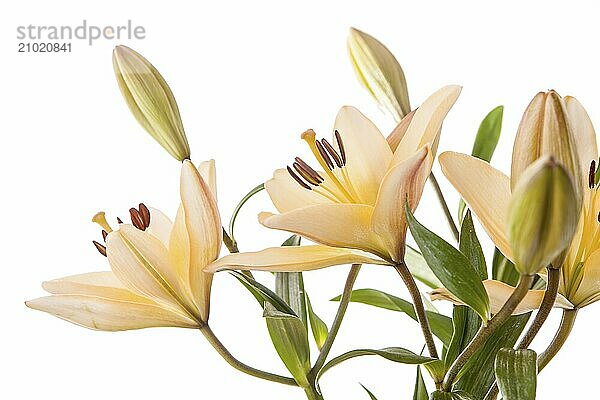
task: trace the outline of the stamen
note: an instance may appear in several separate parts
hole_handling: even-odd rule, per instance
[[[310,190],[312,190],[310,186],[307,184],[298,176],[293,171],[289,166],[286,166],[287,170],[294,180],[304,188]]]
[[[323,146],[319,140],[315,141],[316,147],[318,151],[330,170],[333,170],[334,166],[334,165],[331,159]]]
[[[150,214],[149,210],[144,203],[140,203],[139,206],[139,212],[143,222],[147,229],[150,225]]]
[[[104,241],[106,242],[106,237],[107,239],[108,233],[104,230],[102,230],[102,236]]]
[[[101,254],[106,257],[107,256],[106,247],[98,242],[97,241],[93,241],[93,243],[96,248],[100,253]]]
[[[123,222],[118,216],[117,219],[118,224],[123,224]]]
[[[146,227],[138,210],[134,208],[130,208],[130,210],[129,211],[132,223],[137,229],[144,231]]]
[[[346,163],[346,155],[345,150],[341,136],[338,130],[335,130],[334,133],[337,145],[339,149],[342,161],[342,163],[345,167]]]
[[[588,178],[589,189],[593,189],[595,185],[596,161],[594,160],[592,160],[590,166]]]
[[[299,157],[295,157],[295,161],[299,166],[303,170],[311,176],[311,178],[319,184],[323,182],[324,178],[316,171],[300,158]]]
[[[321,141],[324,147],[331,156],[339,169],[343,166],[342,160],[340,156],[333,147],[326,139],[322,139]]]
[[[112,229],[108,223],[106,219],[105,214],[104,212],[98,212],[93,216],[92,221],[93,222],[101,226],[104,230],[108,232],[112,232]]]
[[[600,211],[597,216],[597,219],[600,224]]]

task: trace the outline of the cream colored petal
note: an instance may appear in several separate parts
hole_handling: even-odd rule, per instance
[[[566,96],[564,99],[566,106],[569,119],[574,135],[575,145],[581,164],[581,170],[585,172],[589,170],[591,161],[594,160],[598,161],[598,149],[595,130],[587,112],[578,100],[570,96]],[[587,175],[583,175],[583,184],[587,184]]]
[[[184,310],[186,302],[184,297],[185,289],[175,270],[171,266],[167,250],[160,240],[151,235],[132,226],[123,224],[120,229],[109,234],[106,241],[107,245],[107,256],[112,269],[119,281],[129,289],[143,296],[164,304]]]
[[[396,164],[411,156],[419,149],[429,143],[432,147],[432,154],[436,156],[438,139],[443,121],[460,94],[462,87],[454,85],[449,85],[440,89],[427,98],[416,111],[407,130],[394,153],[393,164]]]
[[[385,177],[382,183],[372,217],[372,228],[385,242],[394,261],[401,261],[404,255],[405,245],[405,238],[407,226],[404,205],[407,200],[411,210],[415,210],[421,197],[425,183],[430,173],[432,163],[429,145],[418,151],[411,157],[392,168]]]
[[[385,264],[386,262],[367,253],[361,251],[317,245],[297,246],[267,248],[259,252],[238,253],[225,256],[207,267],[206,271],[215,272],[226,269],[245,270],[260,270],[278,272],[309,271],[336,265],[349,264]]]
[[[364,205],[346,204],[326,204],[306,207],[282,214],[276,215],[269,213],[260,213],[259,222],[269,228],[283,230],[295,233],[314,241],[328,246],[359,249],[370,252],[384,258],[389,258],[377,235],[371,229],[371,215],[374,207]]]
[[[48,292],[52,294],[59,294],[82,295],[99,297],[125,301],[131,301],[141,303],[155,304],[152,300],[134,293],[123,285],[112,271],[102,271],[69,276],[49,281],[43,282],[42,287]]]
[[[204,161],[199,164],[197,169],[203,179],[210,189],[216,200],[218,199],[217,192],[217,185],[216,174],[215,159]]]
[[[416,110],[413,110],[405,116],[402,119],[390,134],[388,135],[387,140],[392,152],[395,152],[399,144],[402,140],[405,134],[409,127]]]
[[[118,331],[156,327],[172,327],[195,328],[199,325],[183,315],[153,304],[132,302],[91,296],[77,295],[52,295],[25,302],[28,307],[51,314],[57,317],[81,326],[96,330],[111,331]]]
[[[153,208],[149,208],[150,214],[150,224],[146,231],[148,233],[154,236],[160,240],[165,246],[168,246],[172,228],[173,224],[169,217],[168,217],[163,213],[159,210]]]
[[[334,129],[338,131],[341,136],[347,162],[346,167],[350,180],[362,203],[370,205],[374,205],[379,185],[387,170],[392,157],[392,152],[388,143],[377,127],[356,108],[347,106],[341,108],[336,118]]]
[[[512,254],[508,242],[506,230],[507,213],[510,196],[510,180],[506,175],[492,167],[489,163],[468,155],[452,152],[444,152],[438,157],[443,173],[456,189],[477,217],[494,243],[507,258],[512,259]]]
[[[573,303],[579,307],[583,307],[597,301],[600,297],[600,250],[597,250],[590,255],[585,262],[583,268],[583,277],[574,295],[570,296]]]
[[[286,169],[279,169],[274,172],[273,177],[265,183],[265,187],[274,205],[280,213],[286,212],[312,205],[333,203],[332,201],[318,193],[317,191],[304,188],[297,182],[293,179]]]
[[[502,307],[514,291],[514,287],[499,281],[491,280],[486,280],[483,283],[490,300],[490,306],[492,314],[496,314]],[[517,315],[538,309],[542,302],[545,290],[530,290],[514,311],[512,315]],[[446,300],[458,305],[465,305],[462,302],[444,288],[433,290],[430,294],[431,300]],[[573,305],[566,299],[559,294],[553,307],[568,309],[572,309]]]

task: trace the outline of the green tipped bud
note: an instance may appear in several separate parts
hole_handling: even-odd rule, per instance
[[[396,121],[400,121],[403,117],[411,111],[406,80],[402,68],[394,56],[383,44],[373,37],[352,27],[348,39],[348,49],[350,58],[355,71],[360,82],[371,94],[379,104],[390,112]]]
[[[508,238],[511,246],[516,267],[523,275],[532,275],[554,262],[569,245],[575,232],[578,221],[579,211],[576,202],[576,195],[574,185],[570,176],[564,167],[556,162],[552,157],[544,156],[535,162],[524,171],[511,197],[508,212]]]
[[[576,184],[575,189],[577,196],[577,204],[581,205],[583,197],[583,186],[579,185],[579,179],[583,178],[587,171],[582,171],[575,142],[574,133],[565,102],[557,92],[552,90],[538,93],[532,100],[525,111],[519,126],[515,140],[512,159],[511,186],[514,188],[527,167],[542,156],[551,156],[567,170]]]
[[[113,65],[119,86],[128,106],[136,119],[147,132],[170,154],[180,161],[190,158],[190,150],[181,120],[176,101],[168,85],[161,75],[151,63],[138,53],[125,46],[117,46],[113,53]]]

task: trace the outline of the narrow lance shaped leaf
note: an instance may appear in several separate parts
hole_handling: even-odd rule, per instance
[[[405,210],[409,227],[412,235],[419,247],[427,263],[444,286],[448,290],[463,302],[472,308],[484,321],[488,320],[490,309],[488,296],[477,272],[468,259],[457,249],[419,223],[405,203]]]
[[[308,343],[308,339],[305,327],[301,320],[295,315],[283,313],[275,309],[270,303],[266,303],[264,314],[265,319],[271,340],[280,358],[288,370],[300,386],[305,387],[309,386],[307,375],[311,367],[310,360],[310,352]]]
[[[313,310],[311,302],[307,293],[306,294],[306,302],[311,329],[315,343],[320,351],[329,333],[328,328],[326,324]]]
[[[413,400],[428,400],[429,397],[428,394],[424,379],[423,378],[420,367],[417,367],[417,371],[414,391],[413,396]]]
[[[241,282],[255,297],[264,309],[265,302],[271,304],[272,307],[281,312],[286,314],[295,315],[295,311],[287,304],[287,302],[274,292],[268,288],[252,278],[237,271],[228,272]]]
[[[492,265],[492,279],[504,282],[512,286],[516,286],[519,280],[520,275],[513,263],[509,260],[496,248],[494,252],[493,260]]]
[[[471,213],[469,209],[464,219],[461,229],[459,243],[459,250],[465,255],[477,272],[481,280],[485,280],[488,278],[487,267],[482,248],[476,234]]]
[[[537,374],[537,354],[532,350],[527,349],[523,350],[515,350],[511,348],[502,348],[496,356],[495,369],[496,376],[501,393],[504,400],[535,400],[536,396]]]
[[[369,396],[371,400],[377,400],[376,396],[368,389],[361,383],[360,384],[361,386]]]
[[[295,314],[301,319],[308,330],[307,311],[306,302],[305,298],[303,277],[301,272],[277,272],[275,275],[275,292],[293,309]],[[300,237],[296,235],[293,235],[285,241],[281,246],[299,246],[301,241]]]
[[[475,398],[466,392],[462,391],[452,392],[434,391],[431,396],[431,400],[475,400]]]
[[[407,244],[404,260],[409,270],[414,277],[421,282],[431,288],[434,289],[441,287],[442,285],[438,278],[435,275],[430,268],[420,252]]]
[[[415,321],[418,321],[413,305],[409,302],[405,300],[387,293],[374,289],[357,289],[352,292],[350,301],[353,302],[365,304],[393,311],[403,312]],[[452,335],[452,320],[448,317],[432,311],[426,311],[432,332],[438,338],[447,346],[450,342]],[[331,301],[339,301],[342,296],[337,296]]]
[[[503,106],[498,106],[488,113],[481,123],[478,130],[474,143],[471,155],[489,162],[491,159],[498,143],[501,131],[503,115]],[[462,199],[459,201],[459,221],[463,220],[466,205]]]

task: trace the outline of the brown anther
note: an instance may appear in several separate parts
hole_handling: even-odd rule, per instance
[[[289,166],[286,166],[287,170],[294,180],[304,188],[310,190],[312,190],[310,186],[307,184],[298,176],[294,172]]]
[[[345,150],[341,136],[338,130],[334,130],[334,134],[339,151],[342,161],[342,163],[345,167],[346,163],[346,155]]]
[[[93,241],[93,243],[96,248],[100,254],[101,254],[106,257],[107,256],[106,247],[98,242],[97,241]]]
[[[132,223],[137,229],[144,231],[146,227],[138,210],[134,208],[130,208],[130,210],[129,211]]]
[[[295,161],[304,171],[310,175],[312,179],[316,181],[319,184],[323,182],[324,178],[316,171],[300,158],[299,157],[295,157]]]
[[[324,147],[333,159],[333,160],[339,169],[343,166],[342,160],[340,156],[334,148],[326,139],[322,139],[322,143]]]
[[[140,202],[139,207],[139,213],[146,228],[150,227],[150,214],[149,210],[145,204]]]
[[[118,224],[123,224],[123,222],[118,216],[117,219]]]
[[[334,170],[334,165],[328,154],[324,148],[320,141],[317,140],[315,143],[318,150],[321,156],[324,160],[330,170]]]
[[[593,189],[595,185],[596,165],[596,161],[594,160],[592,160],[590,166],[588,178],[589,189]]]
[[[597,219],[600,224],[600,213],[599,211],[597,218]]]
[[[319,186],[320,182],[315,179],[316,178],[312,176],[304,169],[302,167],[299,163],[295,162],[292,165],[294,169],[305,181],[314,186]]]
[[[104,230],[102,230],[102,236],[104,241],[106,241],[106,239],[108,235],[108,233]]]

